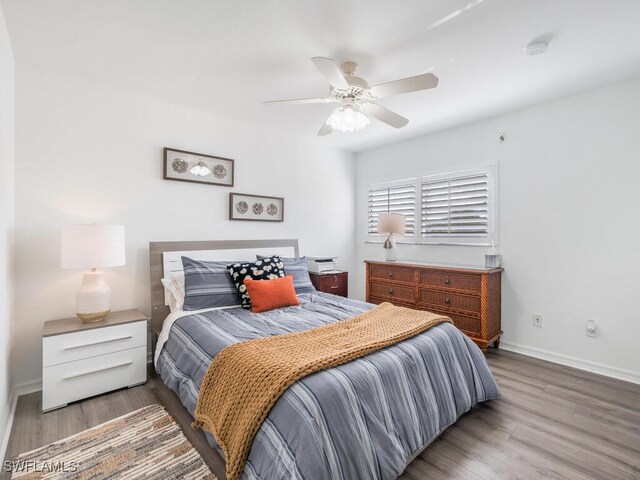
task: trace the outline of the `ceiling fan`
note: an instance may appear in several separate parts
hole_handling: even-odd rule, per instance
[[[434,88],[438,85],[438,78],[430,73],[422,74],[377,85],[371,86],[362,78],[356,76],[357,62],[345,62],[339,67],[333,59],[322,57],[313,57],[312,61],[330,85],[329,97],[268,101],[264,104],[292,104],[337,103],[341,104],[330,116],[320,129],[318,135],[323,136],[331,133],[335,130],[346,132],[351,132],[363,129],[370,123],[369,117],[373,117],[395,128],[401,128],[407,125],[408,119],[378,104],[379,99],[395,95]]]

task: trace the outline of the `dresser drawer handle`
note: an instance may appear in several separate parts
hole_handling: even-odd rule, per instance
[[[389,287],[388,292],[390,295],[393,295],[394,291],[391,287],[390,289]]]
[[[92,342],[64,347],[63,350],[71,350],[79,348],[97,345],[117,341],[124,340],[132,338],[131,334],[126,336],[124,336]]]
[[[450,298],[446,298],[445,301],[446,304],[449,305],[451,301],[450,302]]]
[[[445,280],[445,284],[448,285],[451,283],[449,278],[446,278]]]
[[[83,376],[89,375],[100,372],[117,368],[130,365],[134,362],[133,361],[129,361],[113,365],[92,370],[74,374],[62,377],[63,380],[67,380]]]
[[[389,272],[389,278],[393,278],[393,272]]]
[[[338,289],[339,287],[339,285],[333,285],[329,287],[332,289]]]

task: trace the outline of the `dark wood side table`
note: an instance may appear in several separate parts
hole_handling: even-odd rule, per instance
[[[316,289],[321,292],[332,294],[344,297],[348,297],[348,272],[344,271],[340,271],[336,272],[332,272],[319,274],[310,272],[311,281]]]

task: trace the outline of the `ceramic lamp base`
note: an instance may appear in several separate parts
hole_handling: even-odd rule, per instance
[[[76,316],[84,322],[82,323],[95,323],[99,322],[103,320],[107,317],[111,310],[106,311],[87,314],[76,313]]]
[[[397,251],[395,239],[393,234],[390,234],[386,241],[385,241],[383,246],[385,250],[385,261],[397,261]]]
[[[93,271],[84,275],[82,285],[76,295],[76,316],[86,323],[92,323],[101,321],[108,315],[111,309],[110,298],[111,289],[104,279],[104,273]]]

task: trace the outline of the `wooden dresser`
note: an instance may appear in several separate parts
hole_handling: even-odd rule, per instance
[[[487,269],[480,267],[455,267],[432,265],[426,263],[365,261],[366,267],[366,298],[368,302],[376,304],[386,302],[417,309],[430,311],[449,316],[457,327],[466,334],[484,351],[492,344],[498,348],[501,334],[501,268]]]

